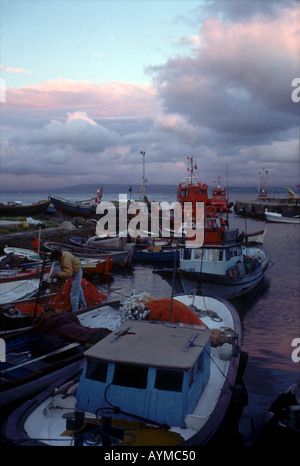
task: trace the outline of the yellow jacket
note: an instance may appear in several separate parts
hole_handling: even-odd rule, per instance
[[[63,251],[62,254],[60,261],[60,266],[62,270],[63,271],[58,274],[58,277],[65,278],[69,278],[71,277],[78,272],[81,266],[81,261],[77,258],[72,255],[69,251]]]

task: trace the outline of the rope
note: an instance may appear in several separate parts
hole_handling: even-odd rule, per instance
[[[192,344],[192,346],[202,347],[201,348],[207,353],[210,358],[214,363],[225,379],[228,383],[231,389],[233,386],[227,377],[218,365],[211,355],[206,349],[204,346],[195,344]]]

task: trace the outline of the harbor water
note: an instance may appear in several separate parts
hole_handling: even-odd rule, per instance
[[[239,431],[247,442],[261,425],[264,417],[274,399],[300,377],[300,362],[293,361],[292,354],[295,349],[294,340],[300,337],[300,290],[299,286],[300,272],[300,225],[291,224],[269,223],[263,220],[246,219],[232,213],[228,216],[230,228],[236,228],[249,234],[267,227],[263,246],[269,253],[271,260],[262,282],[246,297],[237,298],[232,302],[239,312],[243,326],[243,350],[250,355],[243,379],[248,393],[248,404],[245,408],[239,424]],[[135,290],[139,292],[146,291],[158,298],[171,296],[171,287],[158,275],[153,272],[153,267],[149,266],[136,265],[128,270],[112,272],[111,280],[105,284],[99,281],[98,288],[110,297],[125,300]],[[24,194],[1,194],[0,202],[20,199],[24,205],[49,197],[44,193]],[[150,200],[173,202],[177,194],[173,197],[162,193],[152,194]],[[62,197],[70,199],[87,199],[95,194],[92,192],[68,195],[64,193]],[[117,199],[117,193],[109,198]],[[236,197],[229,199],[234,202]],[[239,198],[244,196],[240,193]]]

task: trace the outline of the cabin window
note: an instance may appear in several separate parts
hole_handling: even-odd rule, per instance
[[[156,372],[156,378],[154,387],[157,389],[161,390],[174,391],[181,392],[182,390],[183,376],[183,372],[173,370],[157,369]]]
[[[231,250],[230,249],[226,249],[226,260],[229,261],[231,259],[232,255]]]
[[[87,364],[86,378],[98,381],[105,382],[106,382],[107,374],[108,364],[102,361],[96,360],[98,359],[89,358]]]
[[[221,261],[219,262],[223,261],[223,250],[219,250],[218,257],[218,261]]]
[[[181,190],[181,194],[180,192],[181,197],[187,197],[188,195],[187,190],[183,189],[185,190]]]
[[[143,366],[139,366],[124,364],[116,364],[114,374],[113,380],[113,384],[116,385],[145,389],[147,385],[148,368]]]
[[[191,258],[191,249],[187,248],[183,248],[183,256],[182,258],[186,260],[192,259]]]
[[[198,249],[194,249],[194,259],[199,259],[200,261],[203,257],[204,250],[201,248],[196,248]]]

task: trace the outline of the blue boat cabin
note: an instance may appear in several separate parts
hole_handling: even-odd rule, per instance
[[[96,344],[85,352],[85,362],[77,393],[77,410],[95,413],[103,408],[117,407],[124,412],[140,416],[145,419],[164,424],[184,427],[185,416],[192,413],[207,383],[210,373],[210,344],[211,330],[204,327],[166,322],[134,321],[126,321],[119,329]]]

